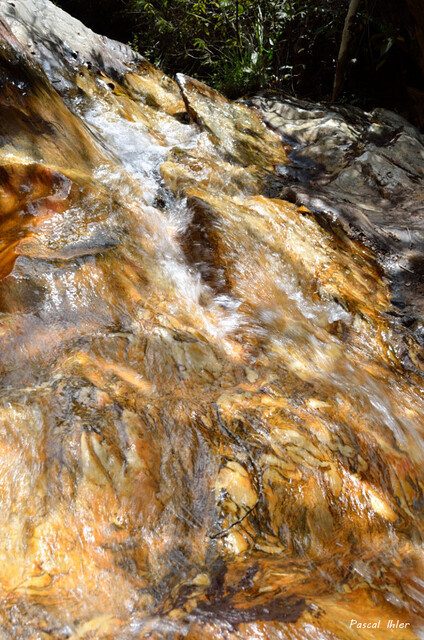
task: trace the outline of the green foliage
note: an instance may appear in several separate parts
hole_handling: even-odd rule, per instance
[[[80,19],[95,31],[128,43],[170,76],[182,72],[202,80],[234,98],[262,90],[277,90],[315,100],[330,99],[340,41],[349,0],[102,0],[100,12],[98,0],[55,0],[59,5]],[[412,87],[412,96],[424,91],[421,54],[417,42],[414,21],[406,3],[395,0],[361,0],[354,26],[340,98],[370,109],[377,104],[394,108],[401,107]],[[416,110],[414,98],[409,109]]]
[[[131,42],[153,62],[170,74],[177,69],[210,82],[232,97],[267,86],[276,86],[283,80],[292,79],[293,66],[288,63],[288,52],[294,43],[294,32],[299,38],[299,28],[308,12],[316,9],[316,3],[308,0],[183,0],[131,0],[131,8],[136,19],[135,30],[136,34]],[[332,1],[321,3],[321,23],[328,21]]]

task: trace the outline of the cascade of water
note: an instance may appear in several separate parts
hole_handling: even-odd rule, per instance
[[[11,84],[0,104],[18,132],[2,157],[0,204],[7,253],[0,288],[1,309],[0,466],[1,499],[0,583],[6,604],[0,618],[10,637],[58,637],[138,640],[142,637],[208,639],[353,638],[350,621],[375,614],[388,621],[401,614],[418,625],[417,607],[422,606],[422,442],[424,410],[420,364],[412,337],[390,320],[390,292],[373,251],[322,219],[320,211],[285,200],[281,185],[295,172],[280,138],[251,108],[229,101],[201,83],[179,76],[177,85],[135,54],[69,24],[60,37],[37,36],[38,14],[33,19],[35,58],[21,50],[18,58],[32,82]],[[23,0],[26,19],[9,18],[20,38],[33,9]],[[43,0],[32,0],[54,17],[59,10]],[[325,132],[321,125],[307,138],[318,144]],[[337,129],[339,120],[329,117],[327,125]],[[47,79],[33,60],[43,61]],[[345,134],[356,142],[354,125]],[[71,50],[74,31],[79,52]]]

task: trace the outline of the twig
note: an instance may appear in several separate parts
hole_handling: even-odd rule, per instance
[[[209,536],[210,539],[215,539],[220,538],[224,536],[228,533],[230,529],[239,524],[256,508],[259,502],[259,497],[258,499],[254,506],[253,506],[240,518],[234,522],[224,529],[215,534]]]
[[[236,444],[246,453],[253,468],[255,470],[259,492],[258,498],[255,504],[249,509],[248,509],[244,515],[224,529],[215,534],[209,536],[210,539],[220,538],[224,536],[235,526],[239,524],[251,513],[256,509],[260,501],[260,498],[262,494],[262,483],[259,470],[250,452],[245,445],[223,422],[219,407],[215,402],[210,405],[216,409],[218,423],[221,429],[227,436],[231,437]]]

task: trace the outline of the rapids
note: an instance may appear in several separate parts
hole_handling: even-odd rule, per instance
[[[0,639],[238,640],[319,640],[423,637],[423,470],[424,396],[420,304],[409,292],[397,307],[393,302],[405,282],[395,281],[393,265],[402,260],[414,283],[421,230],[417,221],[406,240],[397,230],[394,212],[384,227],[395,187],[386,185],[383,203],[358,172],[366,154],[389,165],[387,145],[404,145],[393,163],[414,169],[404,148],[417,150],[417,176],[424,156],[422,136],[398,121],[396,138],[388,136],[391,116],[382,114],[378,126],[372,116],[347,113],[258,99],[250,105],[230,102],[202,83],[180,75],[175,83],[130,49],[96,35],[46,0],[0,0],[0,372],[0,555]],[[366,131],[373,148],[359,147]],[[412,178],[408,199],[421,180]]]

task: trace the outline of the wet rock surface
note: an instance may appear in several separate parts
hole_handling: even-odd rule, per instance
[[[377,109],[368,114],[350,107],[325,107],[291,99],[281,101],[274,99],[256,98],[249,102],[263,112],[267,123],[281,133],[291,148],[291,166],[283,168],[281,190],[277,181],[272,184],[273,190],[300,204],[310,207],[320,217],[341,222],[345,231],[352,237],[357,237],[375,250],[392,286],[392,301],[403,321],[410,326],[414,323],[418,339],[423,339],[421,321],[424,305],[423,274],[424,262],[424,206],[423,202],[424,154],[424,138],[415,127],[396,114],[382,109]]]
[[[229,102],[209,88],[184,76],[173,82],[128,48],[98,37],[47,1],[0,0],[2,24],[0,34],[0,277],[0,494],[0,637],[8,639],[283,639],[386,638],[388,620],[400,620],[395,637],[407,640],[420,637],[423,614],[423,359],[416,326],[406,326],[406,310],[417,324],[420,312],[418,287],[400,310],[394,306],[390,262],[408,255],[394,207],[410,212],[412,252],[419,252],[420,224],[420,137],[407,125],[384,113],[376,124],[365,114],[316,110],[295,103],[255,102],[256,108]],[[387,177],[387,166],[397,166],[392,183],[376,189],[373,181]],[[379,629],[352,627],[351,621],[381,621]]]

